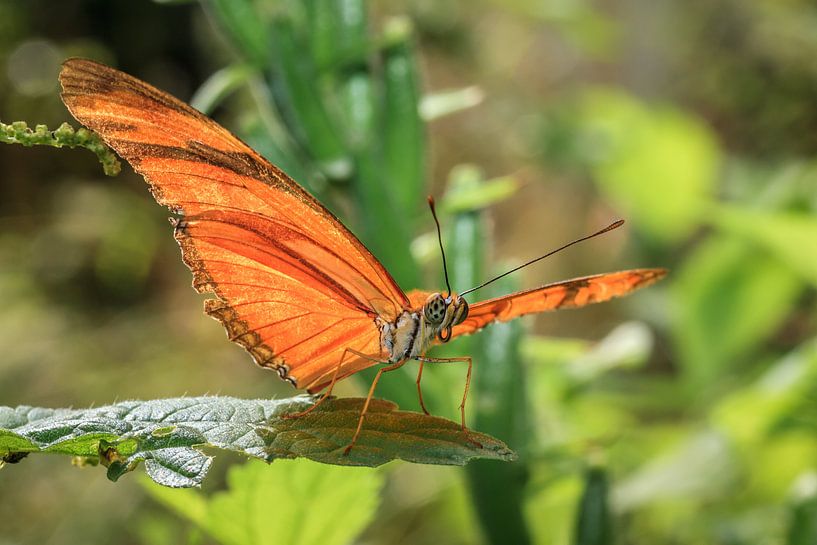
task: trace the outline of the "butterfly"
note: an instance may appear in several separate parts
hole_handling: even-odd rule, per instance
[[[205,312],[223,323],[230,340],[245,348],[259,366],[275,370],[279,377],[297,388],[326,393],[305,414],[327,398],[336,382],[371,366],[380,365],[362,409],[355,434],[344,452],[348,453],[360,434],[368,406],[381,375],[415,359],[420,362],[417,384],[422,409],[427,413],[419,386],[423,363],[459,361],[468,365],[466,384],[460,409],[465,433],[465,405],[471,373],[471,357],[432,358],[425,355],[429,347],[475,332],[492,323],[529,314],[605,301],[651,284],[666,275],[665,269],[638,269],[577,278],[472,304],[454,292],[404,292],[385,268],[341,221],[291,178],[213,120],[166,93],[130,75],[90,60],[71,58],[64,63],[60,75],[63,102],[75,118],[98,134],[146,180],[157,202],[168,207],[177,217],[171,220],[184,262],[193,273],[193,288],[216,295],[205,302]]]

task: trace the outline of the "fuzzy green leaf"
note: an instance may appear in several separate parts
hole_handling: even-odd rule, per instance
[[[315,401],[310,395],[276,400],[246,400],[224,397],[203,397],[121,402],[114,405],[82,410],[0,407],[0,455],[4,462],[17,462],[28,452],[49,452],[78,456],[92,464],[100,463],[108,468],[109,479],[115,480],[144,461],[148,475],[157,483],[173,487],[188,487],[200,485],[209,468],[212,459],[201,451],[202,447],[214,447],[238,452],[270,462],[276,459],[302,457],[329,464],[374,467],[395,459],[431,464],[462,465],[474,458],[513,460],[516,455],[501,442],[484,434],[474,433],[466,437],[455,422],[422,414],[396,410],[397,406],[389,401],[372,400],[360,439],[347,457],[343,451],[353,435],[364,400],[359,398],[329,400],[311,413],[297,418],[286,418],[285,414],[305,410]]]
[[[187,519],[225,545],[240,545],[250,543],[258,545],[343,545],[351,542],[373,519],[377,511],[380,490],[384,482],[384,473],[377,471],[358,471],[353,468],[315,464],[304,461],[287,460],[270,465],[254,462],[232,466],[227,473],[227,489],[209,495],[193,490],[173,490],[146,483],[146,490],[155,499]]]

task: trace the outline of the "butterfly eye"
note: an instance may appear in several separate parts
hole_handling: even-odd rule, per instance
[[[441,324],[445,316],[446,308],[446,304],[444,299],[441,294],[437,293],[429,297],[424,306],[424,314],[425,318],[429,323],[436,324]]]

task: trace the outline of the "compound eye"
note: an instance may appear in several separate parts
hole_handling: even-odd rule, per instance
[[[429,297],[424,306],[424,316],[427,321],[434,324],[441,324],[445,316],[446,308],[445,301],[441,294],[437,293]]]

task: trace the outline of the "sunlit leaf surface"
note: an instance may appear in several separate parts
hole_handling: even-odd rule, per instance
[[[364,399],[331,399],[312,412],[299,418],[285,418],[286,414],[305,410],[314,400],[309,396],[300,396],[278,400],[242,400],[224,397],[178,398],[143,402],[133,401],[84,410],[34,408],[30,407],[0,407],[0,451],[5,461],[17,462],[25,453],[48,452],[84,457],[87,462],[107,465],[109,478],[115,480],[144,460],[148,475],[156,482],[171,487],[199,486],[209,469],[211,458],[200,450],[207,446],[234,451],[265,460],[302,457],[329,464],[375,467],[396,458],[418,463],[461,465],[476,457],[512,461],[516,456],[502,442],[480,433],[463,434],[458,423],[417,413],[398,411],[396,405],[386,401],[372,400],[361,437],[347,456],[343,451],[352,438]]]

